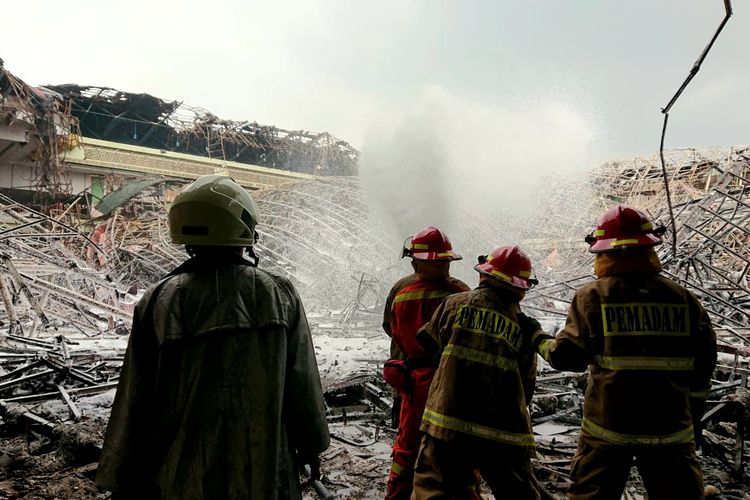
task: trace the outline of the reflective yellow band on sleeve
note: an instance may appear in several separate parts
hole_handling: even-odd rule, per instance
[[[447,291],[433,290],[428,291],[424,290],[419,291],[409,292],[396,295],[393,301],[393,304],[406,301],[417,300],[427,300],[431,299],[444,298],[452,293]]]
[[[482,351],[453,344],[449,344],[444,350],[442,356],[446,357],[449,356],[486,365],[491,366],[507,371],[518,371],[518,364],[516,360],[498,356]]]
[[[693,390],[689,393],[689,397],[691,398],[700,399],[706,399],[710,393],[710,389],[706,389],[704,390]]]
[[[391,469],[390,469],[393,474],[399,476],[403,474],[404,468],[403,466],[394,461],[391,465]]]
[[[602,368],[608,369],[613,371],[626,370],[663,371],[689,371],[693,369],[694,362],[694,358],[660,357],[627,357],[601,356],[597,355],[595,358],[595,363]]]
[[[426,408],[423,417],[423,422],[447,429],[471,435],[482,438],[517,446],[529,447],[533,447],[535,443],[533,434],[526,434],[514,433],[455,418],[438,413],[429,408]]]
[[[694,441],[694,434],[692,426],[672,434],[664,435],[642,435],[628,434],[616,432],[606,429],[594,423],[588,419],[584,417],[582,428],[584,433],[611,443],[619,445],[633,446],[637,445],[652,446],[661,446],[688,443]]]
[[[556,342],[555,339],[545,339],[539,344],[538,349],[539,354],[544,360],[549,362],[550,353]]]

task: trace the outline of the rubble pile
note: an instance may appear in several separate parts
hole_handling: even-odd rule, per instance
[[[126,342],[133,305],[144,289],[184,259],[183,251],[169,244],[165,208],[181,182],[149,182],[134,191],[128,180],[109,178],[112,194],[131,189],[102,214],[108,203],[86,204],[79,199],[41,211],[0,194],[0,375],[0,411],[3,422],[3,447],[0,454],[0,490],[9,496],[48,495],[51,479],[84,497],[96,497],[91,481]],[[368,222],[369,213],[357,180],[327,178],[262,189],[254,193],[263,217],[257,251],[265,268],[290,277],[301,291],[313,332],[334,443],[324,456],[324,481],[305,490],[308,498],[332,493],[341,498],[373,498],[381,496],[390,463],[390,448],[395,432],[390,426],[391,394],[378,373],[389,343],[379,328],[383,300],[390,285],[404,270],[393,265],[393,239]],[[712,317],[719,336],[720,357],[706,415],[702,459],[708,483],[741,498],[748,473],[746,454],[750,336],[748,285],[748,148],[735,148],[730,151],[669,153],[678,246],[674,252],[668,235],[659,250],[666,272],[699,295]],[[523,303],[551,332],[560,327],[573,291],[591,278],[592,260],[571,227],[580,225],[582,232],[603,208],[619,202],[639,204],[663,223],[669,223],[655,162],[607,163],[590,181],[605,197],[590,196],[582,216],[569,219],[551,243],[530,242],[543,281]],[[581,419],[585,375],[558,372],[542,367],[531,409],[539,453],[534,463],[538,475],[551,492],[564,493]],[[643,492],[635,472],[627,493],[637,499]]]

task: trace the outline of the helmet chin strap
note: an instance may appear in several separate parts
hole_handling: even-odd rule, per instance
[[[245,252],[250,258],[252,267],[257,267],[259,262],[259,259],[255,253],[253,249],[253,247],[244,247],[245,251]]]

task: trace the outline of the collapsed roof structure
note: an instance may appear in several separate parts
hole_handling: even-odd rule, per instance
[[[220,119],[208,111],[176,101],[168,101],[146,94],[135,94],[108,88],[69,85],[31,86],[0,65],[0,168],[0,189],[17,189],[30,200],[45,206],[91,187],[92,173],[103,174],[115,170],[119,172],[156,174],[175,178],[190,179],[206,173],[223,173],[233,175],[244,185],[253,189],[283,177],[328,176],[352,176],[358,173],[359,152],[349,144],[326,132],[292,131],[251,122]],[[159,167],[159,163],[171,166],[171,170]]]
[[[70,113],[78,119],[81,134],[91,138],[193,155],[251,164],[291,171],[322,175],[348,176],[357,174],[359,152],[347,143],[326,132],[316,133],[301,130],[291,131],[272,126],[261,125],[255,122],[222,119],[203,109],[187,105],[180,101],[168,101],[146,94],[136,94],[105,87],[90,87],[69,84],[44,87],[60,95],[65,102],[70,102]]]

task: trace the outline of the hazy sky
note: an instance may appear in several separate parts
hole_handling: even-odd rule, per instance
[[[464,108],[473,110],[466,126],[517,134],[523,144],[556,140],[560,149],[574,137],[584,136],[584,140],[572,146],[597,152],[585,158],[604,159],[636,154],[650,155],[658,149],[662,107],[671,98],[724,15],[722,0],[571,0],[405,1],[308,0],[304,2],[228,0],[170,2],[162,1],[46,0],[33,2],[3,2],[0,53],[8,70],[32,84],[78,83],[146,93],[208,109],[224,119],[251,120],[291,129],[324,130],[365,149],[370,136],[399,123],[439,102],[444,112],[433,119],[457,122],[451,126],[461,128]],[[750,144],[750,1],[734,0],[735,12],[700,72],[671,113],[667,143],[669,147]]]

